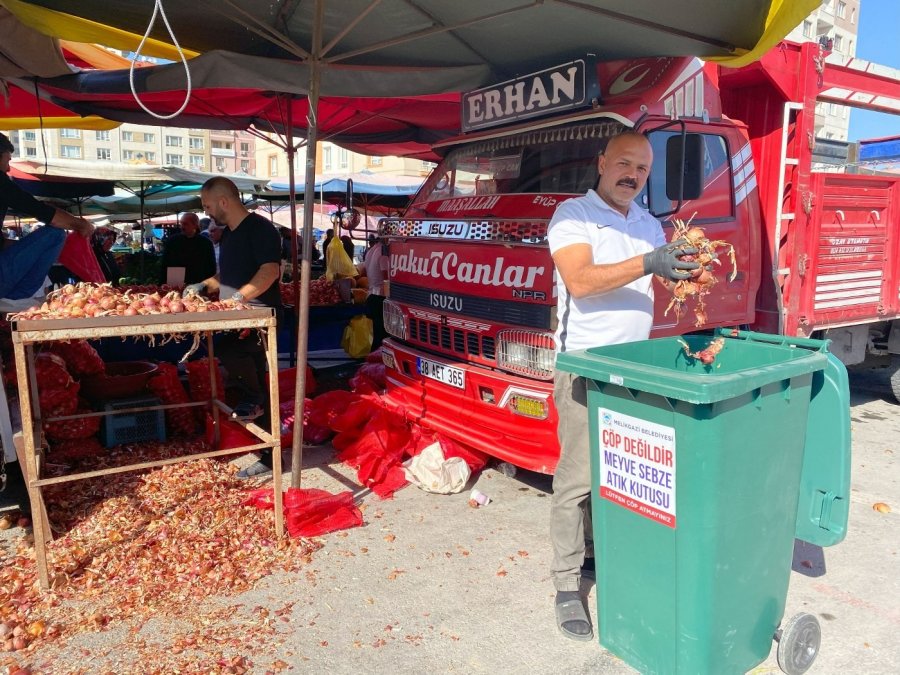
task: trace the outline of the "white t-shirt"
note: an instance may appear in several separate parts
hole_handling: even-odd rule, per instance
[[[627,217],[604,202],[594,190],[590,190],[583,196],[568,200],[559,205],[549,224],[548,239],[551,254],[569,245],[590,244],[595,264],[612,264],[648,252],[666,243],[660,221],[632,202]],[[653,319],[653,300],[652,275],[646,275],[627,285],[604,293],[577,299],[571,297],[558,273],[556,280],[558,303],[556,341],[557,351],[567,351],[647,339]]]
[[[364,264],[368,281],[369,295],[383,295],[382,287],[389,267],[389,258],[382,253],[382,244],[377,242],[369,248],[365,255]]]

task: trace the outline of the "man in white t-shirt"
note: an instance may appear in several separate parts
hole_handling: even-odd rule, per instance
[[[380,236],[370,239],[370,245],[365,254],[364,261],[358,267],[368,280],[368,292],[366,300],[366,313],[373,323],[373,339],[372,350],[377,349],[386,336],[386,332],[384,328],[383,309],[386,293],[384,286],[388,276],[389,264],[389,259],[384,250],[385,245]]]
[[[599,186],[580,197],[565,201],[557,209],[549,225],[548,242],[557,272],[558,322],[556,345],[559,352],[647,339],[653,322],[653,274],[665,285],[691,276],[699,264],[680,260],[680,256],[697,250],[677,250],[674,244],[667,244],[659,221],[633,202],[647,182],[652,161],[652,148],[645,135],[630,130],[611,138],[598,160]],[[563,634],[575,640],[591,640],[593,636],[590,620],[578,591],[585,558],[585,526],[591,488],[588,423],[585,379],[572,374],[556,371],[554,401],[559,417],[560,460],[554,476],[551,509],[551,541],[555,552],[551,570],[555,588],[557,625]]]

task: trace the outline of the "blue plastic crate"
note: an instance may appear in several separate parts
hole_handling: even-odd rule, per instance
[[[103,418],[101,433],[104,446],[108,448],[123,444],[155,440],[166,441],[165,415],[163,410],[144,410],[139,411],[108,415]],[[146,396],[123,399],[107,402],[103,408],[108,412],[132,408],[161,405],[159,398]]]

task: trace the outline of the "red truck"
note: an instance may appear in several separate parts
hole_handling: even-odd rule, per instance
[[[817,44],[782,43],[753,65],[731,70],[690,58],[648,58],[601,63],[589,57],[463,95],[461,103],[464,135],[436,146],[442,159],[402,217],[381,222],[390,254],[389,300],[385,303],[387,396],[412,419],[519,467],[552,474],[559,454],[552,394],[556,308],[553,265],[546,243],[547,225],[558,203],[596,187],[596,156],[610,136],[629,126],[648,134],[654,149],[654,166],[640,202],[662,221],[669,237],[676,217],[704,228],[709,238],[728,241],[737,251],[737,274],[732,280],[724,270],[706,300],[707,320],[701,327],[742,326],[769,333],[831,338],[833,352],[847,364],[862,363],[869,354],[900,354],[900,177],[813,171],[816,101],[900,113],[900,73],[859,60],[833,65]],[[698,331],[693,311],[677,318],[664,310],[672,296],[657,285],[654,337]]]

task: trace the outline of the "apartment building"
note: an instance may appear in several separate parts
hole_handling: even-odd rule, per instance
[[[205,172],[228,174],[241,172],[250,175],[256,175],[256,137],[244,131],[211,131],[207,129],[155,127],[130,124],[124,124],[119,128],[106,131],[92,131],[73,129],[24,130],[13,132],[11,138],[16,148],[18,158],[34,160],[59,158],[77,160],[175,166]]]
[[[824,0],[819,7],[788,35],[787,39],[798,42],[815,41],[831,47],[831,52],[825,61],[843,62],[849,57],[855,56],[857,47],[859,16],[861,0]],[[818,103],[816,110],[816,137],[827,140],[846,141],[848,137],[850,108],[831,103]]]
[[[325,141],[317,144],[316,158],[317,174],[321,176],[342,176],[363,171],[403,176],[427,176],[434,164],[419,160],[388,156],[370,156],[354,153],[333,143]],[[269,179],[288,176],[287,153],[274,144],[258,141],[256,147],[256,164],[259,169],[258,174],[260,178]],[[295,157],[295,164],[294,168],[298,183],[302,183],[305,169],[306,147],[299,149]]]

